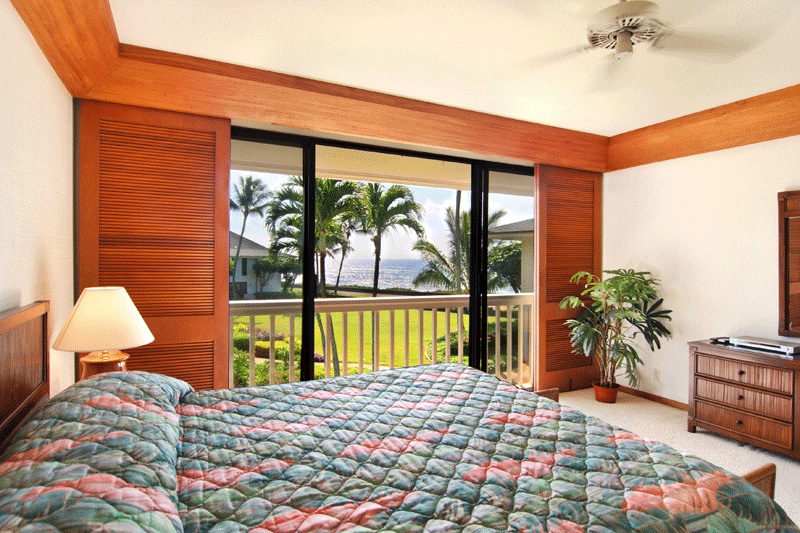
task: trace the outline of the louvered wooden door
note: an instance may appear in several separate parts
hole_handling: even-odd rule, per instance
[[[228,387],[228,298],[230,122],[226,120],[82,100],[78,104],[76,140],[78,147],[76,276],[79,292],[89,286],[124,285],[156,338],[152,344],[129,350],[128,369],[158,372],[186,380],[197,389]]]
[[[536,264],[538,269],[535,292],[536,310],[536,371],[534,377],[536,390],[557,387],[563,391],[586,387],[597,378],[597,369],[592,359],[573,353],[569,340],[569,331],[563,321],[577,315],[577,310],[561,310],[558,305],[564,296],[580,293],[578,286],[569,282],[571,276],[580,270],[599,274],[602,266],[601,249],[601,230],[602,174],[542,165],[537,165],[535,169],[537,187],[536,218]]]

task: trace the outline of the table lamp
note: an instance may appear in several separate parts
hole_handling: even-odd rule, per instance
[[[76,352],[92,352],[81,358],[82,368],[80,380],[99,372],[119,369],[124,371],[128,355],[120,350],[141,346],[153,341],[154,337],[124,287],[92,287],[84,289],[67,320],[53,344],[53,349]],[[94,373],[88,368],[94,366]]]

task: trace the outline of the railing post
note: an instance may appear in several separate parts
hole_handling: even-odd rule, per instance
[[[235,382],[234,365],[234,315],[230,315],[229,318],[229,386],[232,388],[236,386]]]
[[[405,367],[410,366],[409,357],[410,334],[409,331],[409,310],[407,307],[404,311],[404,322],[405,326],[404,337],[404,363]]]
[[[269,319],[270,329],[270,343],[269,356],[270,360],[269,373],[269,383],[274,385],[275,381],[275,315],[271,314]]]
[[[342,314],[342,375],[348,375],[348,317],[349,313],[345,310]]]
[[[375,371],[380,369],[380,347],[379,343],[380,333],[379,335],[380,320],[379,311],[375,310],[377,311],[373,311],[373,359],[372,370]]]
[[[394,348],[395,338],[394,332],[395,326],[395,310],[389,310],[389,369],[395,369],[394,358],[395,352]]]
[[[360,374],[364,372],[364,312],[360,310],[359,315],[359,357],[358,366]]]
[[[295,321],[296,315],[292,312],[289,316],[289,328],[290,346],[290,350],[288,362],[289,366],[288,375],[288,379],[290,383],[296,381],[295,370],[295,353],[296,349],[295,328]]]
[[[248,379],[249,386],[255,386],[255,315],[251,314],[249,318],[249,381]]]

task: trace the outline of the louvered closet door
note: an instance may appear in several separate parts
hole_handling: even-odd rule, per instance
[[[537,187],[536,218],[536,263],[538,270],[535,292],[536,308],[536,389],[556,387],[563,391],[586,387],[597,379],[598,373],[592,359],[572,353],[568,330],[563,321],[578,315],[577,310],[562,310],[557,306],[564,296],[580,293],[580,287],[568,281],[575,272],[586,271],[599,274],[602,266],[601,249],[601,232],[602,174],[542,165],[537,165],[535,169]]]
[[[226,120],[82,100],[78,104],[77,137],[79,157],[77,188],[77,265],[78,295],[84,287],[124,285],[156,338],[152,344],[129,350],[128,369],[158,372],[186,380],[197,389],[228,387],[228,298],[230,122]]]

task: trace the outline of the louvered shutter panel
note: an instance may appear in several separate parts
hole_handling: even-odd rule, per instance
[[[569,331],[563,321],[577,315],[577,310],[562,310],[557,307],[563,296],[580,293],[579,287],[569,282],[571,276],[580,270],[599,273],[602,265],[601,250],[601,232],[602,174],[543,165],[537,165],[535,169],[537,187],[536,220],[536,262],[538,270],[535,293],[537,311],[536,330],[536,356],[535,389],[558,388],[563,391],[589,386],[597,377],[597,370],[592,359],[573,353],[569,340]]]
[[[153,344],[129,350],[128,369],[157,372],[183,379],[199,389],[228,387],[228,299],[230,124],[227,120],[83,100],[79,105],[77,138],[79,155],[77,190],[77,265],[78,293],[87,286],[124,286],[155,336]]]

